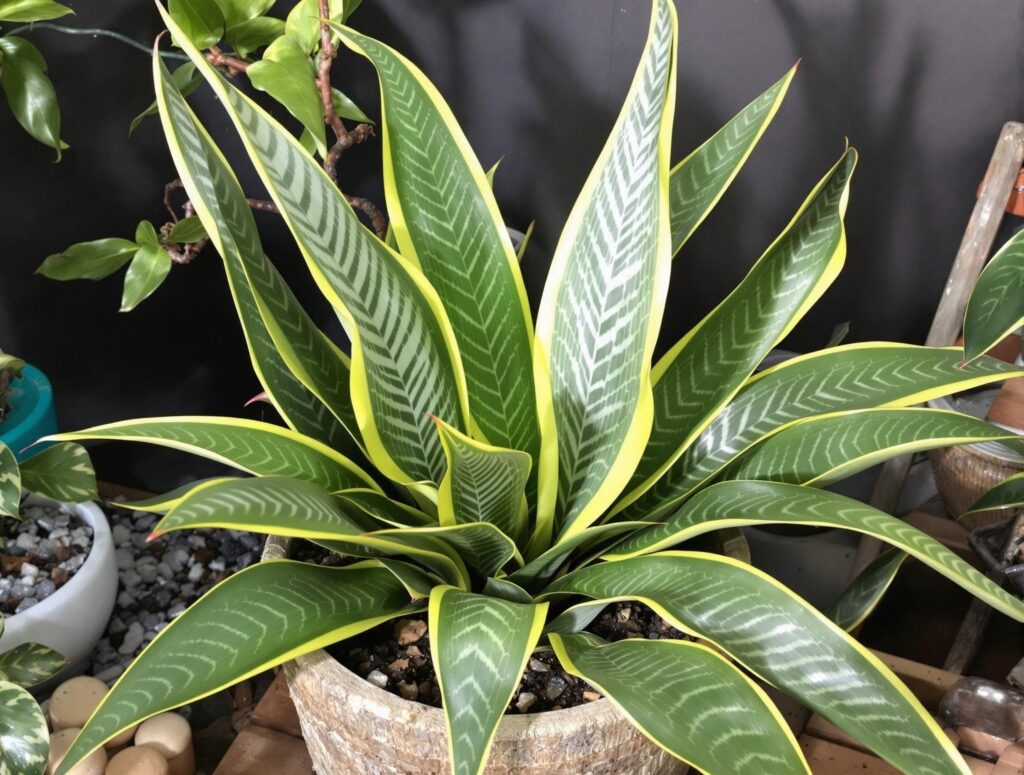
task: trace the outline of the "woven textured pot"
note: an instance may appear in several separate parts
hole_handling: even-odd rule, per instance
[[[449,772],[445,724],[442,710],[406,700],[373,686],[347,669],[321,649],[285,665],[291,696],[298,712],[303,735],[318,775],[386,774],[445,775]],[[499,726],[486,770],[487,775],[612,775],[682,775],[687,767],[642,736],[608,700],[599,700],[573,709],[504,717]],[[263,559],[287,557],[287,542],[270,538]]]
[[[930,451],[929,455],[937,488],[947,512],[960,524],[968,530],[989,525],[1013,516],[1014,511],[1010,509],[981,512],[962,516],[983,494],[1008,477],[1024,471],[1024,461],[1019,462],[989,452],[981,445],[960,445]]]

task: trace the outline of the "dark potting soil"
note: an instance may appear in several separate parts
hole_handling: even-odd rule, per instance
[[[441,708],[441,697],[431,657],[426,613],[385,624],[331,647],[328,651],[345,666],[371,683],[406,699]],[[575,707],[601,698],[601,693],[584,681],[566,672],[551,651],[532,655],[506,712],[511,713],[531,713]],[[666,622],[647,606],[636,602],[621,602],[608,605],[586,630],[610,641],[640,637],[650,639],[687,639],[684,634]]]

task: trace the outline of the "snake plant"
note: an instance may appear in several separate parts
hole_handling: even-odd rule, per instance
[[[75,741],[59,772],[146,717],[194,700],[304,653],[342,640],[392,619],[426,611],[447,724],[452,772],[483,772],[494,734],[532,651],[552,649],[566,670],[599,688],[651,741],[704,772],[807,773],[808,767],[790,730],[752,675],[793,696],[905,772],[967,773],[954,746],[904,685],[846,631],[779,583],[737,559],[693,549],[688,539],[738,524],[793,523],[838,527],[875,536],[895,548],[856,582],[835,610],[846,627],[862,619],[905,555],[918,559],[1005,614],[1024,622],[1024,605],[926,535],[893,517],[819,487],[890,456],[946,444],[994,439],[1020,445],[1007,431],[956,413],[910,408],[928,398],[1018,375],[1023,370],[983,356],[964,366],[964,351],[880,342],[832,347],[755,374],[757,366],[831,284],[845,260],[844,215],[857,152],[845,149],[734,292],[652,365],[674,257],[728,187],[777,110],[794,74],[789,72],[674,168],[668,163],[676,86],[676,15],[672,0],[653,0],[649,34],[625,105],[564,227],[534,324],[514,250],[484,171],[441,95],[416,65],[383,43],[338,24],[334,34],[376,68],[381,87],[384,181],[395,242],[380,240],[363,225],[303,145],[214,69],[161,7],[167,27],[213,91],[352,344],[347,355],[314,326],[263,251],[255,222],[235,174],[156,56],[152,69],[160,115],[171,153],[198,217],[221,255],[257,377],[285,425],[218,417],[161,417],[113,423],[57,437],[148,442],[212,458],[250,475],[202,481],[137,506],[162,514],[153,534],[196,527],[233,528],[312,541],[358,560],[340,568],[283,559],[250,567],[219,584],[161,632],[121,677]],[[604,605],[622,599],[640,600],[694,640],[605,642],[585,630]]]

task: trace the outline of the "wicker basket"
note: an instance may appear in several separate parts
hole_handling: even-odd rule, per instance
[[[441,710],[405,700],[374,686],[354,674],[321,649],[285,665],[291,696],[298,712],[303,735],[318,775],[380,775],[396,773],[422,775],[446,775],[449,771],[445,723]],[[485,773],[489,775],[615,774],[620,775],[680,775],[688,769],[638,732],[608,700],[599,700],[573,709],[505,717],[500,723]],[[263,559],[287,557],[286,541],[270,538]]]
[[[1019,462],[991,452],[985,445],[961,445],[929,451],[929,456],[933,470],[937,489],[947,511],[955,520],[969,531],[992,524],[1013,516],[1014,510],[1005,509],[963,515],[983,494],[1008,477],[1024,471],[1024,461]]]

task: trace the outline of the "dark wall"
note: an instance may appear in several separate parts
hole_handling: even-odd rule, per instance
[[[1024,116],[1024,4],[1007,0],[678,0],[681,30],[675,158],[681,158],[800,58],[804,60],[784,107],[735,185],[677,261],[663,346],[675,339],[731,289],[850,140],[862,153],[848,216],[849,252],[845,274],[791,338],[794,350],[822,346],[834,325],[849,319],[853,338],[922,341],[1001,123]],[[127,121],[153,98],[147,56],[117,42],[38,31],[28,34],[44,50],[61,97],[69,151],[60,165],[22,133],[5,109],[0,109],[0,347],[32,359],[52,376],[66,428],[152,413],[242,413],[241,405],[256,389],[216,255],[210,250],[193,265],[176,270],[156,295],[131,314],[117,314],[120,280],[60,284],[32,274],[44,256],[79,240],[132,233],[139,219],[162,220],[162,185],[175,176],[156,121],[150,119],[129,139]],[[521,228],[537,218],[537,234],[523,266],[535,305],[560,225],[616,117],[647,30],[647,0],[367,0],[352,23],[396,46],[420,64],[446,95],[486,167],[504,155],[495,187],[509,224]],[[114,28],[148,44],[161,26],[148,0],[71,1],[78,14],[63,21],[71,26]],[[333,324],[279,223],[261,215],[267,249],[325,325]],[[350,151],[340,168],[347,190],[380,200],[378,143]],[[256,195],[259,189],[221,110],[201,91],[193,102]],[[347,54],[337,65],[337,82],[373,114],[377,95],[371,69]],[[130,477],[135,452],[107,477]]]

